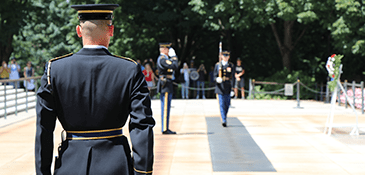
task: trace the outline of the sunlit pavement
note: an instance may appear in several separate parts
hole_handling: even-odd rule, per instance
[[[313,174],[321,175],[326,174],[336,175],[345,174],[351,174],[356,175],[365,174],[365,128],[360,128],[360,136],[350,136],[349,133],[352,128],[335,128],[331,136],[322,133],[330,110],[330,104],[312,101],[301,101],[300,105],[304,109],[296,109],[297,101],[255,100],[233,100],[228,116],[239,120],[257,145],[272,165],[275,171],[213,171],[211,148],[215,143],[210,143],[208,137],[219,133],[208,132],[207,117],[219,117],[220,113],[217,100],[213,99],[205,100],[177,100],[173,99],[172,103],[170,123],[170,129],[177,132],[177,135],[161,135],[160,100],[152,100],[153,115],[156,121],[155,134],[155,152],[154,175],[260,175],[289,175],[298,174],[302,175]],[[29,111],[7,116],[7,119],[0,118],[0,175],[34,175],[34,165],[35,110],[35,108]],[[340,107],[336,105],[334,123],[355,123],[355,114],[350,108]],[[55,131],[55,146],[59,145],[61,128],[58,124]],[[237,149],[249,149],[249,147],[232,143],[231,146]],[[365,124],[365,117],[359,110],[360,124]],[[222,127],[221,122],[213,123],[209,126]],[[128,127],[124,127],[124,133],[128,134]],[[227,155],[233,153],[222,149]],[[229,123],[227,129],[235,126]],[[256,161],[256,166],[261,163]]]

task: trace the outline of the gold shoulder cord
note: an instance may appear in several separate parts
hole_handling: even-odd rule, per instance
[[[69,54],[62,56],[54,58],[48,61],[47,74],[47,78],[48,84],[49,86],[51,82],[50,81],[50,74],[51,62],[52,62],[59,59],[67,57],[73,55],[73,53],[69,53]]]
[[[130,58],[125,57],[116,55],[113,55],[113,56],[124,59],[130,61],[131,61],[137,65],[138,63],[132,59]]]

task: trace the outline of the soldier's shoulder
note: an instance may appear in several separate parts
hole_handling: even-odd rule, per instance
[[[137,65],[139,64],[134,60],[130,58],[122,56],[116,55],[112,55],[112,56],[123,59],[124,60],[130,61],[131,62]]]
[[[56,57],[52,59],[49,60],[49,62],[51,62],[62,59],[68,57],[72,56],[73,54],[74,53],[70,53],[65,55],[57,57]]]

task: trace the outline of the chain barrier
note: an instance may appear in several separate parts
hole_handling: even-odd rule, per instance
[[[308,90],[314,93],[322,94],[320,93],[325,94],[325,92],[320,92],[315,90],[311,88],[310,88],[301,82],[299,83]]]
[[[275,94],[284,95],[284,92],[281,91],[285,91],[285,87],[278,90],[272,91],[262,91],[256,92],[256,91],[253,93],[258,94]],[[296,83],[292,83],[294,87],[298,82],[294,82]]]

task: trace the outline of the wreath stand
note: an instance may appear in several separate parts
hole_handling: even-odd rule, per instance
[[[337,85],[332,93],[331,102],[331,107],[329,115],[328,115],[324,131],[325,134],[331,135],[332,129],[332,128],[337,127],[353,127],[352,131],[351,131],[350,135],[359,135],[358,120],[358,115],[353,105],[350,101],[346,91],[345,90],[340,82],[340,76],[342,72],[342,63],[339,68],[339,75],[337,80],[333,80],[333,81],[337,81]],[[339,86],[344,93],[347,99],[348,104],[349,104],[355,113],[356,115],[356,123],[354,124],[333,124],[334,116],[334,112],[336,103],[337,93],[338,88]]]

